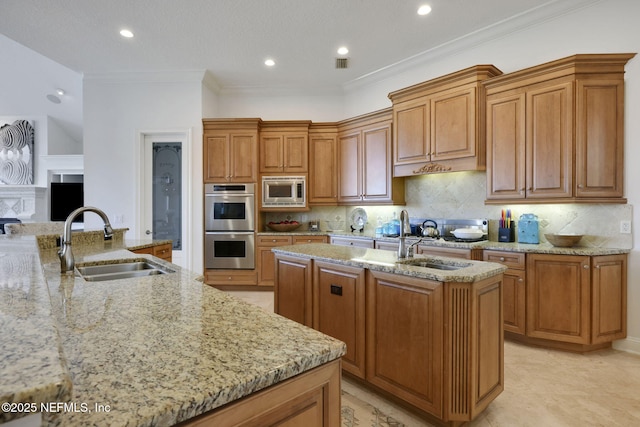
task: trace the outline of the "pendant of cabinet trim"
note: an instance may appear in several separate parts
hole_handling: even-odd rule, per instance
[[[623,183],[624,173],[624,65],[636,54],[580,54],[501,76],[485,81],[487,109],[486,117],[487,169],[487,203],[518,203],[598,202],[625,203]]]
[[[413,176],[427,173],[485,169],[485,134],[484,130],[485,116],[485,99],[482,81],[503,73],[493,65],[478,65],[393,92],[388,95],[393,104],[394,140],[394,157],[393,162],[394,176]]]

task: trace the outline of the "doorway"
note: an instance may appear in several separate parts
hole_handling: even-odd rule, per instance
[[[190,131],[179,132],[140,132],[140,149],[141,155],[137,205],[137,235],[139,239],[172,240],[172,257],[173,263],[189,269],[191,255],[189,251],[190,221],[189,212],[191,188],[190,169]]]

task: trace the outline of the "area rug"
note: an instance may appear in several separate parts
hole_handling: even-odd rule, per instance
[[[373,406],[343,391],[342,392],[342,410],[341,408],[342,427],[404,427],[404,425]]]

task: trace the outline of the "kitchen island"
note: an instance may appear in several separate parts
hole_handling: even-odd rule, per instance
[[[196,274],[151,256],[131,253],[121,244],[109,242],[85,248],[73,247],[77,266],[121,260],[150,260],[171,273],[142,277],[90,283],[74,273],[61,275],[56,249],[39,249],[35,236],[1,236],[0,241],[0,301],[0,341],[0,403],[14,403],[0,414],[0,423],[40,411],[43,425],[79,426],[84,425],[123,425],[136,426],[169,425],[216,416],[217,425],[231,425],[241,417],[273,420],[304,408],[313,419],[323,418],[326,426],[340,421],[340,357],[346,352],[344,343],[204,285]]]
[[[275,247],[275,309],[278,313],[346,342],[347,351],[342,360],[344,372],[393,399],[412,406],[429,420],[454,426],[473,420],[503,391],[504,383],[502,277],[507,268],[500,264],[435,256],[419,256],[399,260],[395,252],[376,249],[322,244],[305,244]]]

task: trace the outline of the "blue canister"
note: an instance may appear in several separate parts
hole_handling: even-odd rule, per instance
[[[526,243],[539,244],[539,224],[537,216],[534,214],[527,213],[521,215],[518,223],[518,243]]]

